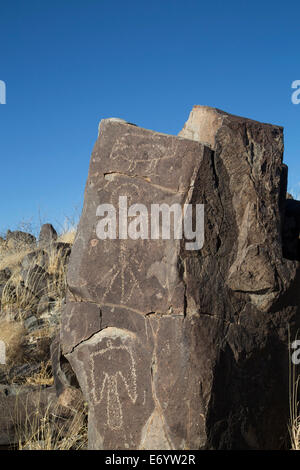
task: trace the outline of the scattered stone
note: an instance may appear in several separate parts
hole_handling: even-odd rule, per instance
[[[33,331],[38,325],[38,320],[35,316],[31,316],[25,320],[24,323],[25,328],[29,331]]]
[[[9,279],[11,275],[11,271],[7,268],[6,268],[2,270],[0,270],[0,285],[5,284]]]
[[[38,304],[37,311],[37,315],[40,316],[43,314],[47,313],[50,314],[55,304],[55,299],[47,295],[43,295],[40,300]]]
[[[33,251],[25,256],[21,262],[21,265],[24,270],[26,270],[30,269],[33,265],[37,265],[46,270],[48,269],[49,261],[49,257],[48,253],[43,250],[39,249],[34,251]]]
[[[70,387],[70,386],[65,388],[61,394],[59,395],[58,402],[57,402],[59,406],[70,409],[70,410],[75,412],[79,409],[83,409],[84,405],[82,393],[80,389],[78,388]]]
[[[24,380],[32,375],[39,372],[41,365],[38,363],[30,363],[32,364],[27,363],[27,364],[12,366],[9,371],[6,375],[7,380],[9,380],[9,382],[13,381],[16,383],[24,383]]]

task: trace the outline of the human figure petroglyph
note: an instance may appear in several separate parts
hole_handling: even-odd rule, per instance
[[[134,272],[134,268],[135,266],[137,271],[141,271],[141,264],[133,255],[129,260],[126,247],[126,243],[124,241],[120,241],[120,250],[119,254],[118,263],[113,265],[113,267],[108,271],[107,276],[111,276],[111,279],[104,293],[103,298],[104,302],[115,287],[118,292],[119,300],[120,304],[125,304],[130,301],[134,292],[139,289],[141,295],[143,295],[142,291],[140,287],[139,282]],[[120,284],[118,287],[118,282]]]
[[[120,304],[125,304],[130,301],[135,290],[139,290],[141,295],[143,295],[136,274],[142,271],[142,263],[136,257],[133,251],[129,249],[127,240],[118,239],[119,246],[118,261],[108,270],[104,278],[101,279],[101,284],[105,282],[109,278],[109,282],[106,287],[103,296],[102,301],[106,301],[110,294],[114,290]],[[119,185],[116,189],[112,190],[110,199],[112,204],[117,204],[119,199],[119,195],[128,195],[128,204],[133,204],[133,193],[136,197],[137,202],[141,196],[141,195],[139,186],[133,183],[124,183]],[[107,253],[109,257],[111,250],[110,241],[106,240],[102,245],[103,253]],[[144,240],[139,240],[139,243],[144,243]],[[107,186],[111,183],[108,181]],[[117,229],[119,232],[119,227]]]
[[[107,419],[107,424],[110,429],[117,430],[121,428],[123,424],[123,413],[122,406],[119,395],[119,388],[122,384],[126,387],[127,394],[132,404],[136,404],[137,396],[136,368],[132,350],[126,345],[122,344],[114,345],[112,340],[108,339],[104,348],[91,354],[91,360],[92,366],[91,374],[93,386],[92,393],[95,405],[106,401]],[[97,375],[96,371],[100,370],[100,366],[102,371],[101,375]],[[105,365],[108,368],[105,370]]]

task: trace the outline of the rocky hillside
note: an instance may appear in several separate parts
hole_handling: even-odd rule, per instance
[[[70,256],[74,234],[69,234],[70,244],[60,240],[67,238],[59,237],[51,224],[44,224],[41,229],[38,240],[33,235],[20,231],[8,231],[5,238],[0,239],[0,339],[6,347],[5,364],[0,364],[0,446],[7,448],[76,448],[84,444],[85,413],[81,395],[70,367],[66,366],[64,372],[65,382],[71,386],[57,397],[58,372],[51,362],[51,344],[53,362],[58,354],[56,338],[59,332],[61,313],[65,301],[66,285],[66,267]]]

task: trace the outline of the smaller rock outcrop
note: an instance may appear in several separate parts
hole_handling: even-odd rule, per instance
[[[34,246],[36,243],[36,238],[31,234],[26,232],[20,231],[12,231],[8,230],[6,234],[6,240],[5,238],[6,247],[9,249],[24,249],[25,246],[30,247],[30,246]]]
[[[42,226],[39,235],[39,240],[38,238],[39,244],[40,245],[45,245],[50,244],[55,241],[57,240],[58,236],[56,231],[52,225],[48,223],[43,225]]]

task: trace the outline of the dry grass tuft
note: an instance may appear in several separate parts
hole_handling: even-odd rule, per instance
[[[30,385],[39,386],[52,386],[54,383],[54,379],[52,373],[51,362],[49,359],[49,361],[41,363],[40,371],[36,373],[31,376],[26,378],[26,384]]]
[[[17,365],[22,363],[24,351],[22,346],[24,341],[25,335],[25,330],[21,322],[16,322],[0,321],[0,339],[5,343],[6,347],[6,364],[9,366]]]
[[[291,345],[290,330],[288,327],[289,360],[289,399],[290,413],[289,432],[292,446],[292,450],[300,450],[300,418],[299,395],[299,383],[300,377],[297,372],[296,366],[292,360],[291,349]],[[298,338],[298,332],[297,332],[295,340],[299,339]]]
[[[18,428],[18,439],[19,441],[18,450],[78,450],[87,448],[87,411],[84,407],[71,414],[70,411],[64,415],[62,412],[62,407],[57,404],[54,407],[49,405],[41,416],[38,410],[34,417],[29,416],[22,428]]]
[[[1,304],[2,310],[16,315],[18,319],[22,320],[26,314],[36,308],[38,300],[43,296],[47,296],[60,306],[65,296],[66,288],[66,261],[64,251],[55,247],[50,247],[48,251],[49,259],[49,264],[45,273],[44,277],[34,269],[36,262],[34,258],[32,260],[32,265],[28,270],[30,274],[25,283],[31,287],[25,289],[21,282],[20,269],[20,263],[25,256],[32,251],[27,249],[17,253],[10,253],[3,256],[0,262],[3,268],[9,268],[13,274],[7,282],[2,293]],[[75,231],[73,232],[67,232],[60,237],[70,242],[74,241]]]
[[[59,242],[68,243],[72,245],[74,245],[73,244],[75,240],[76,232],[76,228],[74,228],[61,234],[59,236],[58,240]]]
[[[1,303],[1,307],[3,312],[13,313],[20,322],[26,313],[32,311],[37,305],[38,299],[32,290],[24,288],[20,282],[20,275],[17,270],[10,278],[5,285],[2,294]],[[39,278],[33,273],[30,280],[32,286],[35,288],[35,286],[41,283],[41,279]],[[39,295],[43,295],[47,293],[47,289],[43,287],[38,292]]]
[[[295,366],[293,364],[290,368],[290,418],[289,431],[291,440],[292,450],[300,450],[300,410],[298,396],[299,398],[299,382],[300,378],[299,374],[296,378]]]
[[[31,252],[33,250],[30,248],[28,248],[28,245],[27,245],[23,247],[17,251],[5,250],[0,250],[0,270],[7,268],[7,267],[13,271],[17,268],[19,264],[25,256]]]

